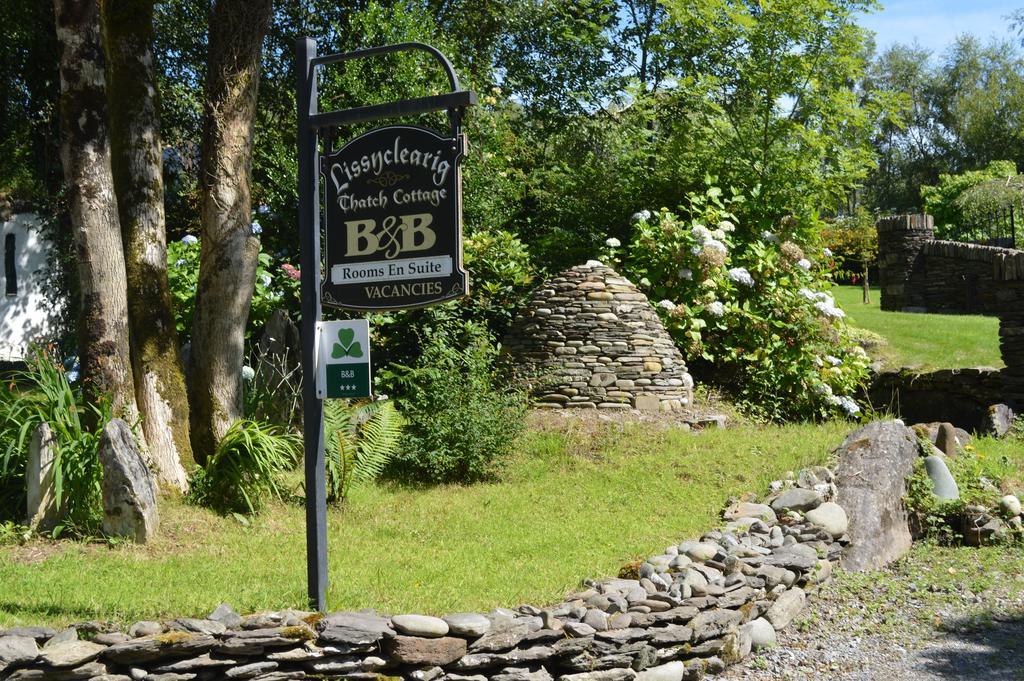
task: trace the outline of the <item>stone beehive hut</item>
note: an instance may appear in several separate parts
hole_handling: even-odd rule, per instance
[[[631,282],[600,262],[590,261],[584,265],[571,268],[546,281],[534,294],[504,341],[505,348],[523,368],[536,378],[536,395],[541,406],[677,411],[689,408],[692,403],[692,382],[680,353],[645,296]]]

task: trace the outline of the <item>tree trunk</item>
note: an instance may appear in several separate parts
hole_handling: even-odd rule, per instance
[[[162,175],[162,146],[160,140],[156,76],[151,45],[153,37],[153,0],[106,0],[103,4],[103,23],[108,69],[112,164],[125,256],[132,361],[137,401],[143,417],[142,426],[159,484],[187,492],[188,480],[184,466],[193,462],[189,433],[188,404],[166,269],[166,243]]]
[[[863,304],[870,304],[870,293],[869,276],[868,278],[869,271],[868,266],[865,261],[863,268],[863,281],[862,285],[863,297]]]
[[[232,422],[242,416],[241,372],[244,360],[244,333],[252,298],[259,245],[251,230],[250,176],[254,117],[257,97],[262,42],[271,14],[271,0],[217,0],[211,7],[209,23],[209,53],[206,79],[201,174],[202,199],[200,268],[191,354],[190,394],[192,442],[196,458],[201,462],[210,455]]]
[[[59,67],[61,86],[60,113],[62,132],[61,157],[68,194],[71,220],[76,249],[80,286],[79,352],[87,398],[94,401],[108,396],[115,414],[134,424],[138,418],[130,356],[124,256],[111,171],[103,56],[100,33],[99,0],[54,0],[56,31],[61,48]]]

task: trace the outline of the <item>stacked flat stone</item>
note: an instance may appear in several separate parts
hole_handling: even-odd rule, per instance
[[[59,631],[37,626],[0,631],[0,679],[90,679],[94,681],[167,681],[323,679],[437,681],[679,681],[702,678],[746,657],[752,649],[772,645],[776,631],[785,628],[805,605],[806,595],[828,580],[846,542],[847,515],[836,503],[832,471],[818,467],[801,471],[793,480],[776,482],[766,503],[737,502],[724,511],[724,525],[693,541],[684,541],[625,569],[619,578],[584,582],[584,589],[545,609],[528,605],[486,613],[458,613],[440,617],[413,614],[390,616],[364,611],[326,615],[290,610],[242,617],[223,604],[206,618],[137,622],[125,631],[94,621]]]
[[[876,223],[879,241],[879,264],[881,284],[881,306],[883,310],[998,315],[1001,356],[1006,366],[1000,373],[1001,384],[994,393],[987,394],[983,400],[988,404],[1003,402],[1019,410],[1024,408],[1024,251],[999,247],[934,239],[933,219],[927,215],[903,215],[883,218]]]
[[[504,347],[529,374],[537,379],[535,394],[540,406],[555,408],[563,407],[679,411],[691,406],[693,383],[680,353],[644,294],[629,281],[597,260],[565,271],[548,280],[536,291],[504,341]]]

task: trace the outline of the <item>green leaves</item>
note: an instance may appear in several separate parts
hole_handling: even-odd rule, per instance
[[[338,333],[338,342],[333,345],[331,356],[336,359],[347,357],[359,358],[363,357],[363,351],[359,342],[354,340],[354,330],[349,328],[341,328]]]

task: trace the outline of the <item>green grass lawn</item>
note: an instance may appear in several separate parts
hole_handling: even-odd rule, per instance
[[[356,490],[346,507],[329,512],[330,583],[329,608],[335,610],[374,607],[383,611],[436,613],[555,602],[585,578],[615,575],[623,564],[713,527],[727,498],[752,489],[763,494],[769,481],[784,472],[820,462],[854,425],[839,423],[777,427],[748,426],[695,433],[659,426],[587,423],[566,419],[561,427],[532,431],[502,480],[487,484],[416,489],[370,485]],[[23,546],[0,546],[0,626],[107,619],[123,622],[164,616],[205,616],[224,600],[242,612],[303,606],[305,590],[304,515],[299,505],[272,505],[249,526],[173,501],[162,504],[163,535],[147,547],[35,540]]]
[[[938,369],[983,366],[1001,368],[1003,364],[999,350],[998,318],[969,315],[949,315],[885,312],[879,308],[880,292],[876,289],[871,290],[871,304],[863,305],[861,288],[857,286],[838,286],[833,292],[841,307],[845,310],[852,325],[880,334],[889,344],[879,351],[872,350],[873,356],[884,361],[887,367],[912,367],[927,371]]]

